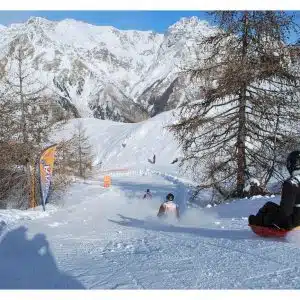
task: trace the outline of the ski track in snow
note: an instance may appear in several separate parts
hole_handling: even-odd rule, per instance
[[[168,192],[172,191],[175,195],[183,195],[183,183],[176,179],[170,185],[170,178],[155,173],[147,176],[135,176],[131,175],[113,176],[113,186],[108,189],[101,188],[100,174],[83,183],[74,183],[66,196],[64,207],[48,212],[43,218],[42,211],[38,217],[13,219],[12,224],[6,219],[7,227],[2,228],[2,239],[0,243],[0,288],[75,288],[98,289],[272,289],[300,288],[300,268],[298,264],[300,253],[300,244],[295,241],[265,239],[255,236],[247,226],[247,216],[257,210],[268,198],[243,199],[232,203],[202,209],[185,209],[186,216],[193,210],[193,218],[179,223],[175,221],[164,222],[158,221],[155,217],[160,203]],[[142,195],[149,185],[153,193],[153,200],[143,200]],[[43,234],[45,239],[39,236],[35,234]],[[185,207],[184,203],[178,202],[181,206]]]

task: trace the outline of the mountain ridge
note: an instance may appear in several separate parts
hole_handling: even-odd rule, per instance
[[[0,27],[2,39],[0,43],[0,60],[6,60],[7,67],[12,57],[12,45],[26,45],[32,48],[31,66],[39,75],[40,79],[59,95],[61,101],[69,102],[68,106],[74,106],[81,117],[93,117],[118,121],[136,122],[177,107],[180,102],[190,90],[190,84],[185,77],[180,77],[180,66],[187,64],[191,56],[191,50],[195,51],[196,45],[202,37],[210,33],[214,29],[205,21],[201,21],[197,17],[183,18],[169,27],[167,31],[163,34],[152,31],[120,30],[112,26],[99,26],[71,19],[65,19],[61,21],[52,21],[39,17],[31,17],[24,23],[13,24],[7,27]]]

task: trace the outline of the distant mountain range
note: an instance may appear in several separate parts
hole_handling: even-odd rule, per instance
[[[201,55],[201,50],[197,45],[202,38],[214,30],[206,21],[201,21],[197,17],[183,18],[173,25],[163,35],[149,31],[121,30],[107,26],[96,26],[69,19],[58,22],[51,21],[38,17],[34,17],[23,23],[0,27],[0,58],[4,64],[9,63],[12,53],[11,46],[21,44],[32,48],[31,61],[31,66],[38,74],[39,80],[48,85],[52,91],[59,95],[59,103],[66,109],[71,110],[74,115],[84,117],[91,117],[129,122],[136,122],[177,107],[180,102],[188,96],[194,98],[199,97],[199,88],[193,86],[185,76],[179,75],[178,71],[182,70],[190,64],[197,56]]]

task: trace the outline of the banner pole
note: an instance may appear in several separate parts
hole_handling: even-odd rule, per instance
[[[35,187],[35,168],[33,165],[33,169],[30,165],[30,169],[31,185],[31,190],[30,194],[31,208],[34,208],[36,206]]]
[[[32,208],[32,185],[31,172],[31,168],[29,160],[27,160],[26,165],[26,174],[27,188],[29,208]]]

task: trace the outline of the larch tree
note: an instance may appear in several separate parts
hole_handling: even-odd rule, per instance
[[[15,184],[18,184],[19,196],[24,201],[19,206],[26,207],[31,185],[36,160],[41,151],[48,141],[48,136],[54,119],[53,118],[52,110],[53,102],[50,96],[46,93],[47,87],[39,82],[39,72],[32,67],[32,62],[34,57],[33,50],[26,40],[18,39],[10,44],[8,52],[0,62],[1,69],[3,70],[3,75],[1,79],[1,87],[2,91],[0,101],[1,112],[0,117],[1,132],[4,134],[0,137],[2,145],[0,153],[2,158],[1,169],[6,171],[7,174],[17,174],[18,178],[12,183],[10,176],[3,176],[1,180],[8,184],[8,188],[12,189]]]
[[[203,186],[216,188],[223,196],[242,196],[247,177],[258,175],[265,185],[271,177],[278,173],[278,167],[282,161],[280,154],[280,147],[292,137],[299,137],[299,131],[297,125],[300,118],[299,71],[292,66],[287,41],[290,31],[295,29],[293,25],[293,17],[283,12],[269,11],[220,11],[211,13],[215,18],[216,28],[212,34],[204,38],[200,46],[203,54],[194,66],[185,71],[198,83],[202,93],[202,98],[196,101],[186,101],[180,108],[178,122],[169,127],[181,144],[184,154],[183,165],[192,170]]]
[[[74,166],[75,174],[85,179],[89,171],[93,170],[92,169],[92,159],[93,161],[92,147],[89,141],[89,139],[86,133],[86,129],[84,127],[82,122],[78,120],[75,125],[75,129],[74,134],[72,138],[69,142],[72,153],[73,153],[70,165]]]

